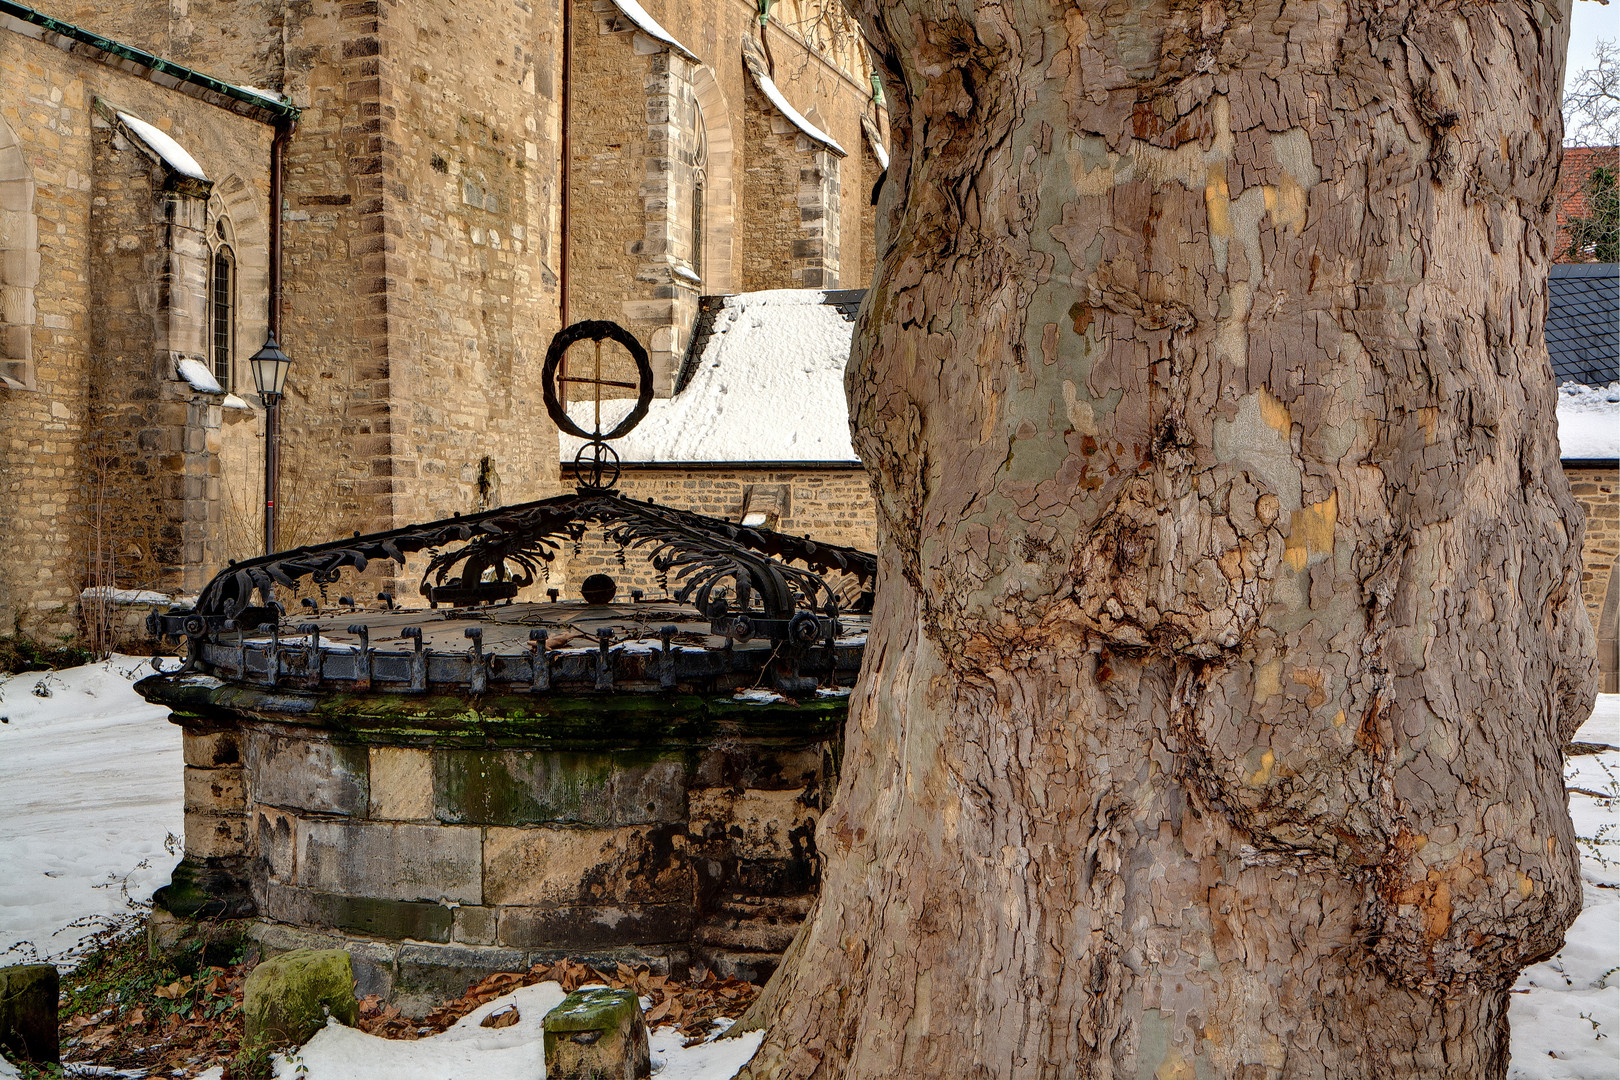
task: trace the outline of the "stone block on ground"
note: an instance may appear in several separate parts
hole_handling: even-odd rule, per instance
[[[244,985],[243,1011],[244,1023],[243,1048],[301,1046],[325,1025],[328,1014],[349,1026],[355,1026],[359,1015],[349,954],[337,949],[311,950],[301,948],[262,963],[250,973]]]
[[[544,1018],[545,1075],[551,1080],[641,1080],[652,1075],[647,1029],[637,998],[632,991],[597,988],[574,991]]]
[[[0,968],[0,1047],[12,1060],[24,1060],[42,1064],[59,1062],[58,1019],[59,976],[52,964],[26,964]]]

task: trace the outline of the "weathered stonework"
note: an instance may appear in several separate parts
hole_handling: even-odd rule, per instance
[[[237,217],[245,246],[263,246],[269,126],[155,85],[137,76],[0,31],[0,191],[0,336],[9,382],[0,385],[0,542],[9,554],[0,569],[0,625],[39,636],[73,635],[79,628],[78,593],[89,583],[180,591],[198,586],[231,548],[222,494],[253,466],[258,433],[252,410],[227,410],[246,419],[227,425],[222,421],[222,395],[197,391],[177,376],[175,360],[201,355],[207,306],[203,290],[211,193]],[[207,183],[179,176],[115,119],[118,111],[142,118],[172,136],[202,164]],[[245,341],[262,341],[265,309],[262,272],[247,258],[236,322],[239,357]],[[250,538],[259,528],[255,519],[243,527]]]
[[[1614,572],[1616,560],[1620,553],[1620,472],[1613,463],[1572,464],[1566,463],[1564,467],[1573,495],[1586,513],[1586,531],[1583,549],[1582,592],[1584,602],[1598,641],[1602,693],[1620,692],[1620,610],[1620,584]]]

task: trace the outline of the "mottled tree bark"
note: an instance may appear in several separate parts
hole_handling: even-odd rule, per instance
[[[1592,705],[1592,637],[1577,591],[1581,520],[1557,463],[1551,377],[1542,338],[1567,1],[1405,0],[851,0],[888,59],[896,147],[882,207],[882,266],[862,316],[848,381],[859,448],[879,491],[883,584],[848,730],[844,782],[817,835],[826,862],[821,900],[749,1023],[768,1027],[753,1077],[1500,1077],[1506,1069],[1508,989],[1520,967],[1553,951],[1580,905],[1577,854],[1562,787],[1561,747]]]

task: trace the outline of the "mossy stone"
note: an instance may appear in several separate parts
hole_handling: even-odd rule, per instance
[[[598,988],[573,991],[542,1020],[546,1076],[551,1080],[639,1080],[652,1075],[647,1029],[636,995],[628,990]]]
[[[350,956],[344,951],[335,949],[297,949],[259,964],[249,975],[244,985],[243,1011],[244,1023],[243,1049],[252,1050],[261,1047],[278,1048],[303,1045],[324,1025],[329,1014],[350,1027],[357,1023],[358,1011]]]
[[[424,901],[399,901],[375,898],[331,895],[323,898],[323,908],[333,926],[355,933],[396,940],[408,939],[441,943],[448,942],[453,921],[453,910],[441,904]]]
[[[52,964],[26,964],[0,968],[0,1049],[13,1059],[41,1064],[59,1062],[58,1019],[59,975]]]

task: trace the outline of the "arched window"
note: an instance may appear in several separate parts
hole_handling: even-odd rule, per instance
[[[36,184],[16,136],[4,120],[0,118],[0,394],[8,390],[32,390],[36,385],[31,343],[35,320],[35,289],[39,276],[38,227],[34,206]]]
[[[693,155],[690,233],[691,241],[689,264],[696,277],[701,280],[704,275],[705,211],[708,159],[708,151],[705,121],[701,106],[696,106],[695,144]]]
[[[210,206],[212,223],[209,236],[210,255],[208,299],[209,321],[208,347],[210,368],[222,388],[228,392],[232,387],[236,314],[237,280],[234,229],[216,200],[216,206]]]

